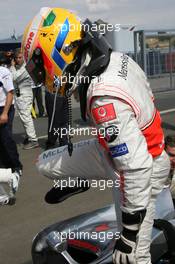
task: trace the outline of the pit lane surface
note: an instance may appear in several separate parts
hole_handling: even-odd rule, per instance
[[[23,129],[17,116],[14,123],[14,135],[18,145],[20,156],[24,166],[24,171],[17,197],[17,202],[15,206],[11,206],[0,207],[0,232],[1,236],[0,241],[0,264],[32,264],[31,257],[31,246],[32,240],[36,233],[45,227],[57,221],[65,219],[97,208],[112,202],[112,195],[110,189],[102,191],[92,188],[86,192],[72,197],[60,204],[56,205],[49,205],[45,203],[43,198],[48,189],[52,188],[52,182],[40,175],[38,173],[35,167],[35,161],[38,155],[43,149],[47,127],[47,118],[37,119],[35,122],[37,134],[40,138],[40,148],[28,151],[23,150],[21,144],[23,137]],[[175,92],[156,94],[156,105],[160,111],[175,108]],[[162,115],[165,134],[170,133],[175,133],[175,112]],[[84,126],[84,122],[80,122],[79,111],[76,103],[73,103],[74,111],[74,126]],[[75,137],[75,141],[82,139],[82,137]]]

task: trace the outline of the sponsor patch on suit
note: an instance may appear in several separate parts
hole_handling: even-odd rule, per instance
[[[129,153],[128,148],[126,144],[127,143],[122,143],[124,144],[117,145],[113,147],[110,147],[110,152],[113,158],[118,157],[125,155]]]
[[[116,113],[114,107],[112,103],[111,103],[109,104],[108,104],[95,108],[92,109],[92,113],[93,117],[97,124],[99,124],[110,121],[116,119]]]

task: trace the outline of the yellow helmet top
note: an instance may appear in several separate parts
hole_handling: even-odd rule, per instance
[[[51,93],[53,90],[54,76],[61,77],[64,69],[66,65],[71,63],[74,59],[77,51],[78,45],[75,44],[76,42],[81,40],[83,36],[83,32],[81,28],[81,23],[78,17],[70,11],[60,8],[46,8],[41,9],[40,11],[28,25],[24,33],[23,37],[22,46],[24,57],[25,62],[28,63],[31,59],[34,51],[39,48],[42,54],[42,58],[45,72],[45,80],[44,84]],[[31,71],[35,66],[33,62],[30,66]]]

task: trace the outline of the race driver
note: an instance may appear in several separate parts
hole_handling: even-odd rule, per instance
[[[40,12],[30,23],[26,29],[23,41],[23,49],[28,71],[36,83],[43,82],[49,91],[68,97],[78,88],[82,116],[85,120],[87,114],[99,132],[103,127],[103,136],[99,133],[98,140],[93,139],[73,144],[73,153],[70,141],[67,147],[62,147],[47,151],[40,155],[37,166],[42,174],[52,179],[78,178],[97,179],[108,179],[113,174],[106,170],[106,160],[110,161],[110,170],[120,175],[122,195],[122,230],[120,239],[116,240],[113,256],[113,264],[151,264],[150,250],[151,234],[154,215],[154,206],[156,197],[163,187],[169,171],[169,160],[164,150],[164,139],[160,116],[154,105],[152,93],[144,73],[132,59],[121,53],[114,53],[105,36],[100,31],[101,20],[94,23],[87,19],[84,23],[74,14],[68,10],[57,8],[43,8]],[[73,83],[63,82],[69,74],[75,77]]]

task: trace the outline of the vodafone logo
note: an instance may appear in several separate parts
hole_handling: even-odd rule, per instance
[[[105,108],[103,107],[99,107],[98,111],[98,115],[102,117],[104,117],[105,116],[107,112]]]
[[[35,34],[33,33],[35,32],[30,32],[26,42],[26,44],[24,48],[24,55],[25,61],[28,61],[29,53],[31,46],[32,41]]]
[[[114,120],[116,117],[116,113],[114,107],[112,103],[108,104],[102,106],[96,107],[92,109],[92,116],[94,120],[96,123],[97,124],[98,124],[110,121],[110,120]]]

